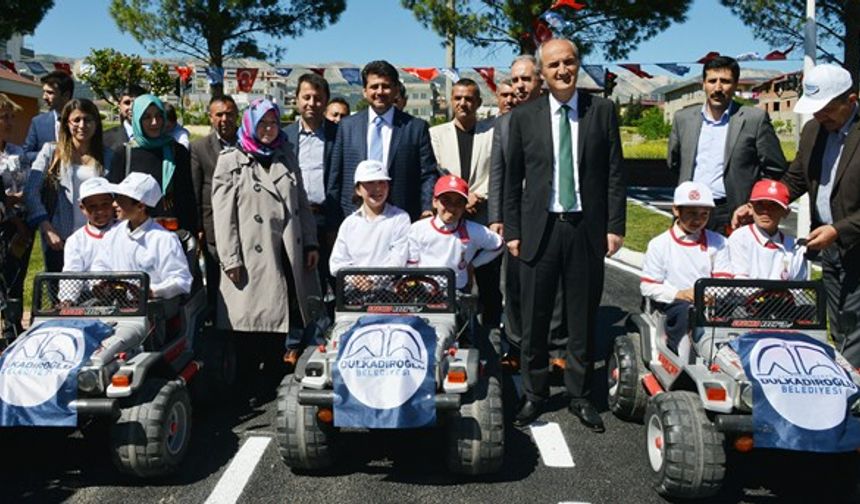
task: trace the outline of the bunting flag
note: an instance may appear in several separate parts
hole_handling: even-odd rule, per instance
[[[79,76],[87,75],[91,75],[96,71],[95,66],[89,63],[82,63],[79,67]],[[43,66],[42,68],[45,72],[46,71]]]
[[[68,75],[72,75],[71,67],[69,63],[61,62],[54,62],[53,64],[55,69],[59,71],[61,71],[68,74]]]
[[[324,67],[315,67],[313,68],[309,68],[307,69],[311,71],[322,77],[324,75],[326,68]]]
[[[550,8],[551,10],[555,10],[562,7],[568,7],[574,10],[578,11],[586,7],[586,5],[578,2],[575,0],[558,0],[554,2]]]
[[[276,75],[285,78],[285,79],[289,77],[292,72],[293,69],[290,67],[277,67],[275,71]]]
[[[582,65],[582,69],[585,71],[588,76],[590,76],[599,87],[603,88],[605,83],[604,80],[604,67],[599,65]]]
[[[440,75],[439,71],[433,67],[422,68],[410,67],[403,67],[402,70],[411,75],[418,78],[423,81],[427,82],[431,81]]]
[[[340,73],[343,78],[347,83],[351,85],[362,86],[362,82],[359,68],[340,68]]]
[[[10,60],[0,60],[0,65],[4,66],[9,70],[15,73],[17,73],[16,67],[14,62]]]
[[[770,61],[781,60],[786,60],[787,54],[791,52],[794,48],[796,44],[793,44],[783,51],[775,50],[771,52],[764,56],[764,60]]]
[[[690,67],[674,63],[656,63],[657,66],[674,74],[679,76],[683,76],[690,71]]]
[[[48,72],[40,62],[34,61],[25,61],[24,64],[28,67],[29,71],[35,75],[39,75],[44,74]],[[86,64],[82,64],[81,67],[83,73],[83,66]]]
[[[745,61],[750,61],[761,60],[761,56],[758,52],[752,51],[754,52],[748,52],[737,55],[735,58],[738,62]]]
[[[181,82],[185,83],[189,81],[194,71],[194,68],[190,66],[174,66],[175,69],[178,75]]]
[[[642,70],[640,64],[618,64],[618,66],[622,67],[638,76],[638,77],[643,78],[649,79],[653,77],[652,75]]]
[[[453,82],[456,82],[460,80],[459,70],[454,67],[443,67],[445,68],[440,68],[440,72]]]
[[[704,64],[720,56],[720,53],[715,51],[711,51],[697,61],[697,63]]]
[[[224,82],[225,69],[221,67],[205,67],[205,72],[209,86],[214,85],[220,84]]]
[[[553,38],[553,33],[548,24],[544,20],[539,17],[534,20],[532,24],[532,36],[536,47],[538,47],[547,41]]]
[[[483,79],[487,85],[490,90],[494,93],[496,92],[496,86],[494,78],[494,67],[474,67],[474,69]]]
[[[257,68],[241,68],[236,70],[237,84],[237,89],[241,92],[250,92],[252,89],[257,76],[258,70]]]

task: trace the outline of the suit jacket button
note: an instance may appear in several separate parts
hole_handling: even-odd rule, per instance
[[[256,252],[261,253],[262,251],[263,250],[261,245],[257,244],[254,248]]]
[[[299,238],[301,237],[297,238],[297,243],[300,244],[301,244],[301,238]]]
[[[255,190],[253,191],[259,192],[261,191],[261,187],[260,184],[254,184],[253,189]]]
[[[258,214],[254,216],[254,220],[258,223],[262,223],[263,221],[262,217]]]

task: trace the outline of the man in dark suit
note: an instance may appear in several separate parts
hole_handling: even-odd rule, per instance
[[[103,135],[103,142],[106,149],[112,151],[128,142],[133,133],[131,122],[132,114],[132,105],[136,97],[147,93],[147,91],[139,85],[131,84],[121,91],[118,102],[120,125],[116,126],[105,131]]]
[[[191,143],[190,149],[192,181],[196,200],[198,204],[198,222],[202,222],[203,228],[201,243],[205,243],[204,251],[207,267],[207,292],[211,306],[215,306],[220,280],[220,264],[216,248],[211,199],[212,189],[212,178],[221,150],[235,146],[237,141],[237,131],[238,109],[232,97],[228,95],[212,97],[209,106],[209,116],[212,127],[210,134]]]
[[[703,85],[706,101],[702,106],[696,105],[684,108],[675,114],[668,146],[668,167],[679,176],[679,183],[690,180],[701,182],[710,188],[714,196],[716,205],[708,222],[708,228],[726,234],[733,211],[748,201],[752,187],[757,180],[763,177],[779,179],[785,171],[787,164],[767,112],[753,106],[742,106],[733,101],[741,68],[732,57],[718,56],[703,65]]]
[[[539,67],[550,94],[517,107],[511,114],[508,169],[505,179],[504,230],[510,254],[520,258],[522,317],[522,360],[525,398],[515,419],[515,425],[526,425],[540,416],[549,397],[549,369],[548,336],[556,289],[546,289],[561,279],[568,337],[564,382],[570,399],[569,410],[594,431],[603,432],[603,421],[589,398],[596,320],[604,279],[603,257],[614,253],[622,246],[626,217],[626,189],[623,182],[621,144],[615,107],[611,101],[576,91],[576,82],[580,63],[576,46],[568,40],[552,39],[538,50]]]
[[[792,201],[808,192],[812,213],[812,232],[806,237],[808,250],[819,251],[823,280],[827,293],[827,302],[831,334],[845,357],[856,368],[860,368],[860,292],[860,115],[857,91],[849,72],[836,65],[823,64],[812,69],[804,78],[803,94],[793,110],[801,114],[814,114],[814,120],[807,123],[802,130],[797,154],[783,180],[789,188]],[[742,210],[735,213],[736,221],[750,212]]]
[[[61,71],[53,71],[41,78],[43,98],[48,108],[46,112],[36,115],[32,120],[23,145],[24,155],[28,165],[33,163],[42,147],[47,142],[57,141],[58,124],[61,118],[62,110],[66,103],[72,99],[74,91],[74,81],[68,73]]]
[[[320,258],[317,269],[323,296],[326,292],[326,286],[333,286],[330,277],[328,264],[337,229],[331,225],[326,217],[326,187],[330,177],[332,152],[338,126],[324,117],[330,94],[328,82],[318,74],[310,72],[299,76],[296,94],[296,105],[299,116],[297,121],[287,126],[284,131],[292,152],[296,157],[297,164],[301,170],[304,185],[312,212],[316,219]]]
[[[369,103],[370,108],[345,118],[340,122],[332,155],[328,194],[332,203],[331,216],[338,225],[342,219],[357,208],[352,199],[354,192],[354,172],[358,163],[366,159],[376,159],[386,165],[391,178],[389,200],[394,205],[406,211],[413,220],[430,214],[434,184],[437,177],[436,162],[432,150],[427,122],[412,116],[393,107],[399,77],[396,69],[386,61],[372,61],[364,67],[361,74],[364,88],[364,96]]]

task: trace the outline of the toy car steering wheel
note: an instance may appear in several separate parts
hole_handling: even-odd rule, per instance
[[[795,297],[791,292],[784,290],[762,290],[748,295],[744,305],[747,309],[750,315],[756,317],[760,316],[759,311],[766,306],[773,307],[796,307]]]
[[[435,299],[443,291],[438,281],[431,277],[424,275],[407,275],[397,280],[393,287],[394,293],[406,303],[411,297],[427,293],[430,299]]]
[[[93,292],[95,296],[112,304],[118,301],[123,300],[121,304],[126,304],[126,301],[136,305],[141,300],[141,290],[140,286],[123,280],[104,280],[93,287]]]

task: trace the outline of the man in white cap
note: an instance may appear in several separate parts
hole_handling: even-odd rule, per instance
[[[105,236],[116,224],[113,206],[113,186],[104,177],[93,177],[81,183],[79,204],[81,211],[88,221],[84,226],[76,230],[66,241],[64,248],[64,254],[63,271],[78,272],[85,272],[90,271],[98,249],[103,246]]]
[[[715,232],[705,229],[715,205],[711,190],[701,182],[688,181],[682,183],[674,190],[673,213],[676,219],[670,228],[650,241],[646,251],[640,285],[641,294],[651,299],[652,306],[666,313],[665,326],[669,347],[677,351],[679,342],[687,334],[689,309],[694,300],[694,284],[699,278],[722,277],[731,277],[725,237]]]
[[[856,367],[860,367],[860,325],[855,321],[860,315],[860,119],[857,90],[848,71],[836,65],[822,64],[812,69],[803,79],[803,94],[793,110],[801,114],[813,114],[815,120],[807,123],[802,130],[798,152],[783,181],[790,189],[790,199],[794,200],[805,193],[809,194],[812,212],[812,230],[806,238],[808,249],[820,252],[824,283],[827,293],[831,333],[845,357]]]
[[[105,246],[98,249],[92,271],[142,271],[148,274],[150,279],[150,297],[169,298],[190,292],[193,280],[184,251],[176,234],[164,228],[149,217],[150,210],[158,204],[162,197],[161,187],[151,175],[132,171],[123,181],[112,186],[119,217],[124,220],[105,236]]]

